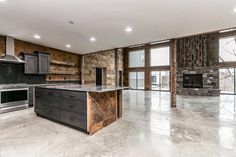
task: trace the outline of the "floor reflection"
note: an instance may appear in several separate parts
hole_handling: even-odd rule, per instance
[[[177,108],[170,108],[170,93],[168,92],[127,90],[123,92],[123,117],[95,134],[93,136],[89,136],[79,131],[36,116],[32,109],[24,110],[0,115],[0,157],[23,157],[27,156],[34,157],[48,157],[52,156],[65,157],[92,156],[92,157],[109,156],[118,157],[123,156],[132,157],[137,156],[144,157],[207,157],[235,157],[236,151],[236,128],[235,107],[236,97],[232,95],[222,95],[218,97],[177,96]]]
[[[222,95],[219,97],[187,96],[177,95],[177,108],[170,109],[170,92],[161,92],[155,91],[151,92],[139,91],[125,91],[124,94],[125,99],[124,103],[129,99],[129,104],[125,108],[125,113],[127,113],[124,118],[124,119],[144,126],[150,131],[165,137],[173,144],[191,142],[195,143],[208,142],[215,142],[217,143],[226,149],[235,150],[236,146],[236,137],[235,112],[236,96],[232,95]]]
[[[232,149],[236,147],[235,137],[236,135],[233,133],[236,131],[231,128],[227,127],[220,127],[219,132],[219,136],[220,144],[227,149]]]

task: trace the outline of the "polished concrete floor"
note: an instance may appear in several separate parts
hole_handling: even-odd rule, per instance
[[[175,109],[171,109],[169,103],[170,94],[166,92],[124,91],[123,96],[124,110],[123,117],[102,130],[91,136],[70,128],[47,120],[36,116],[32,109],[24,110],[0,115],[0,157],[97,157],[127,157],[186,157],[236,157],[236,117],[235,112],[236,96],[230,95],[222,95],[219,97],[204,97],[178,96],[178,107]]]

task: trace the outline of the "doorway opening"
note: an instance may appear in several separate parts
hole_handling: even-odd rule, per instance
[[[97,67],[96,70],[96,85],[98,86],[102,86],[107,84],[106,79],[107,72],[107,68]]]

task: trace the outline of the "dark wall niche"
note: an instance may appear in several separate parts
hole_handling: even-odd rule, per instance
[[[24,64],[20,64],[4,63],[0,63],[0,84],[20,83],[35,84],[41,83],[45,83],[46,79],[46,76],[44,75],[30,75],[24,74]]]

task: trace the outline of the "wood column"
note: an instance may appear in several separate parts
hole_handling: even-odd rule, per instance
[[[119,84],[119,65],[118,58],[119,60],[118,55],[118,49],[117,48],[113,51],[115,52],[114,56],[115,70],[115,85],[118,86]]]
[[[123,111],[122,100],[122,90],[118,90],[117,93],[117,118],[121,118],[122,116]]]
[[[145,47],[145,90],[151,90],[151,75],[150,60],[150,51],[149,44],[146,44]]]
[[[177,73],[177,41],[176,39],[172,39],[170,42],[171,52],[171,68],[170,72],[171,76],[171,107],[176,107],[176,89]]]
[[[125,86],[129,86],[129,48],[124,48],[123,51],[123,68],[124,66],[123,73],[123,85]]]
[[[84,68],[83,70],[84,64],[84,56],[81,55],[80,59],[79,63],[80,62],[79,66],[80,68],[80,76],[81,80],[80,83],[83,84],[84,84],[83,72]]]

